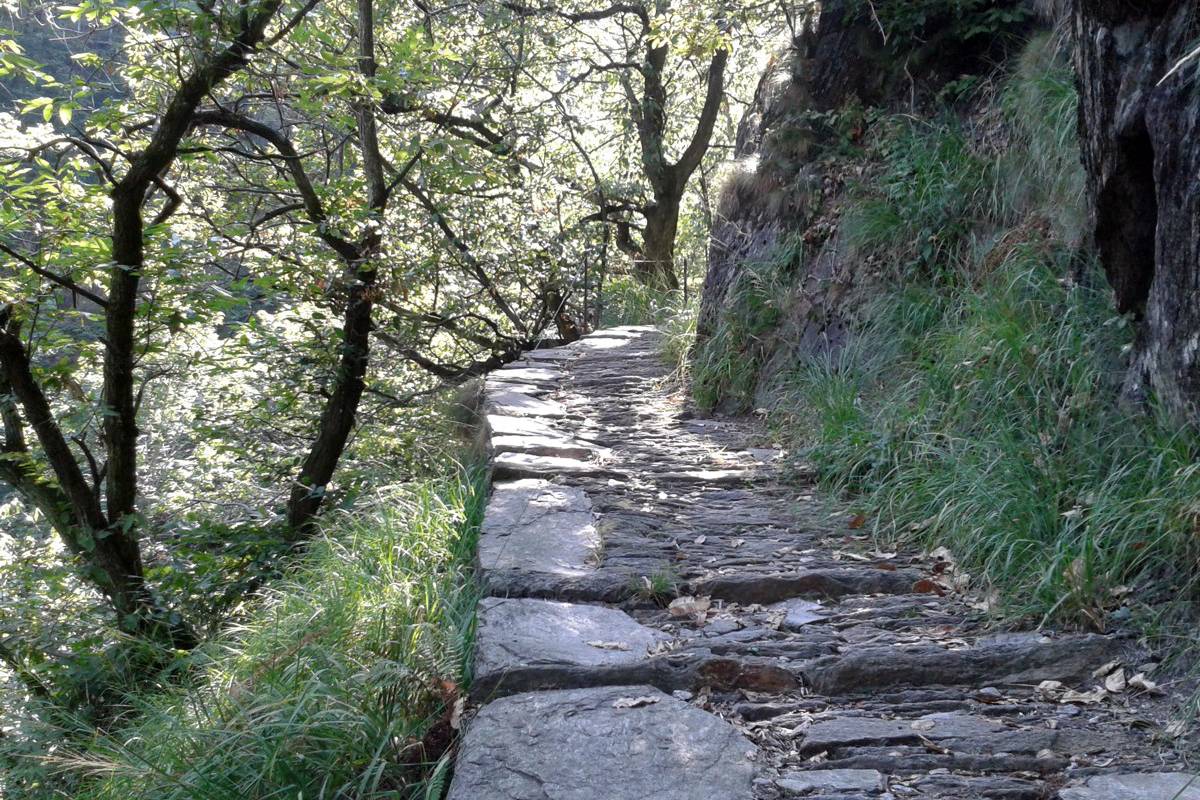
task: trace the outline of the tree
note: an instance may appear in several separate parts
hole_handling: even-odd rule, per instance
[[[253,5],[207,5],[187,21],[205,34],[197,38],[201,54],[168,96],[161,112],[133,127],[146,138],[119,144],[85,135],[61,137],[36,149],[74,149],[95,164],[107,185],[112,208],[108,216],[110,257],[103,294],[41,267],[34,259],[5,244],[4,251],[15,263],[16,279],[7,288],[27,287],[31,279],[51,281],[89,299],[103,310],[100,460],[80,437],[74,440],[92,474],[89,481],[50,404],[44,381],[37,376],[33,341],[21,337],[40,304],[13,295],[0,306],[0,389],[5,431],[3,477],[45,513],[83,567],[83,574],[109,599],[121,630],[189,649],[196,641],[190,626],[161,607],[146,579],[139,542],[138,482],[139,318],[147,303],[139,288],[147,267],[146,244],[148,231],[167,223],[182,201],[165,177],[177,157],[200,104],[246,64],[267,39],[267,27],[280,11],[284,0],[263,0]],[[175,12],[147,21],[168,31],[183,20]],[[22,432],[26,424],[35,432],[43,459],[36,458]],[[278,41],[312,6],[301,9],[270,41]],[[162,198],[156,211],[147,206],[154,198]],[[103,151],[120,156],[120,160],[103,158]]]
[[[590,219],[614,225],[616,245],[633,260],[635,276],[645,284],[660,289],[677,289],[679,284],[675,268],[675,249],[681,209],[688,183],[708,152],[725,95],[727,70],[731,52],[725,9],[673,9],[669,0],[650,2],[617,3],[600,10],[546,10],[510,3],[505,6],[522,15],[550,14],[577,31],[584,25],[609,25],[607,31],[584,33],[593,42],[612,35],[621,39],[622,58],[616,59],[607,47],[594,54],[584,70],[553,91],[554,96],[566,95],[597,74],[613,74],[620,92],[629,129],[635,132],[640,164],[638,180],[648,187],[648,198],[625,192],[607,192],[599,173],[593,192],[598,209]],[[697,119],[689,134],[675,129],[673,118],[684,114],[698,104]],[[563,105],[564,126],[572,126],[572,113]],[[687,85],[699,75],[699,94]],[[576,141],[585,160],[590,157],[585,147]],[[680,63],[671,65],[673,49]]]

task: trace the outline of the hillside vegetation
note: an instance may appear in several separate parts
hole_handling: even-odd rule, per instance
[[[1200,482],[1200,438],[1153,406],[1140,411],[1121,403],[1121,385],[1134,338],[1134,321],[1118,313],[1086,235],[1087,203],[1076,126],[1078,101],[1064,33],[1037,33],[997,70],[947,84],[921,114],[847,105],[832,114],[835,141],[821,150],[825,173],[838,183],[817,218],[825,229],[796,228],[758,258],[744,259],[711,329],[693,351],[689,379],[701,406],[762,411],[801,469],[861,512],[884,545],[949,546],[974,577],[974,586],[1001,616],[1049,625],[1109,630],[1134,621],[1176,650],[1191,642],[1190,606],[1196,596],[1196,503]],[[840,266],[816,285],[810,278],[832,251]],[[819,336],[802,337],[816,314],[825,326]]]

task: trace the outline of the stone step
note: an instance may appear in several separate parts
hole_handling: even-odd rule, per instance
[[[487,414],[555,419],[565,417],[568,413],[562,403],[554,400],[539,398],[509,387],[487,395],[485,406]]]
[[[542,800],[555,799],[656,800],[752,800],[756,748],[729,723],[651,687],[636,685],[520,694],[490,702],[471,720],[463,737],[448,800]]]
[[[885,594],[910,594],[922,574],[905,568],[893,570],[850,568],[826,568],[822,569],[805,569],[766,575],[755,572],[730,573],[707,576],[690,581],[687,587],[688,594],[703,595],[743,604],[770,604],[793,598],[824,599],[836,599],[852,595]]]
[[[1020,684],[1034,685],[1051,679],[1071,686],[1088,679],[1096,668],[1122,655],[1135,664],[1138,659],[1126,641],[1098,635],[1083,635],[1051,640],[1022,640],[979,644],[952,649],[936,645],[867,647],[815,659],[801,666],[807,687],[823,695],[838,695],[903,686],[994,686]]]
[[[496,480],[516,480],[528,478],[536,478],[549,479],[564,476],[579,476],[624,478],[623,472],[595,462],[555,455],[540,455],[523,452],[504,451],[496,454],[492,460],[493,473]]]
[[[625,683],[647,683],[666,690],[711,688],[781,691],[802,687],[828,697],[908,687],[951,686],[971,688],[1037,684],[1049,680],[1082,687],[1095,669],[1122,652],[1124,642],[1100,636],[1076,636],[1053,640],[1039,638],[980,642],[952,649],[936,645],[865,648],[834,654],[831,638],[814,628],[816,641],[810,640],[805,625],[799,634],[767,642],[757,637],[739,637],[718,625],[712,633],[668,625],[668,630],[644,625],[625,612],[606,606],[522,598],[485,598],[479,608],[473,695],[483,697],[540,689],[561,689]]]
[[[800,678],[773,659],[743,653],[731,658],[713,653],[702,639],[684,643],[657,629],[642,625],[622,611],[604,606],[531,599],[485,598],[479,606],[472,696],[480,700],[520,692],[643,683],[665,690],[697,690],[704,686],[759,691],[779,691],[800,688]]]
[[[1064,789],[1057,795],[1062,800],[1200,800],[1200,775],[1176,772],[1148,772],[1096,776],[1089,779],[1082,785]]]
[[[550,434],[531,436],[507,435],[492,436],[490,441],[491,449],[494,454],[522,454],[581,460],[595,459],[603,454],[603,449],[596,446],[567,436]]]

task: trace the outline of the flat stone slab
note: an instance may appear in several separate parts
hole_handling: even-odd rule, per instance
[[[529,351],[523,354],[522,358],[527,361],[534,362],[551,362],[564,361],[578,355],[564,348],[546,348],[548,349],[535,350]]]
[[[709,596],[744,604],[756,603],[769,604],[796,597],[828,599],[837,599],[848,595],[869,594],[908,594],[921,575],[913,570],[888,571],[868,568],[838,568],[834,569],[803,569],[785,573],[763,575],[750,572],[737,572],[709,575],[689,582],[689,593]]]
[[[480,602],[476,643],[474,691],[479,696],[492,695],[502,684],[506,692],[527,691],[536,688],[572,688],[619,682],[617,678],[628,671],[615,669],[644,663],[657,647],[670,640],[668,635],[639,623],[623,611],[603,606],[557,602],[537,599],[486,598]]]
[[[821,604],[801,598],[794,598],[771,606],[772,611],[781,612],[785,615],[780,626],[782,630],[793,632],[801,630],[804,626],[825,620],[829,614]]]
[[[715,800],[752,800],[755,747],[726,721],[648,686],[624,686],[521,694],[497,700],[485,706],[469,724],[462,741],[448,800]]]
[[[489,374],[488,379],[503,383],[528,383],[548,385],[555,385],[563,380],[565,376],[562,370],[548,367],[521,367],[504,367]]]
[[[498,435],[490,438],[493,453],[518,453],[541,456],[548,456],[581,460],[594,457],[600,453],[599,448],[564,436],[546,435]]]
[[[1119,651],[1119,643],[1102,635],[1068,636],[1048,642],[1019,640],[951,650],[931,645],[913,648],[865,647],[854,651],[813,660],[804,666],[812,689],[825,694],[860,692],[888,686],[973,685],[989,684],[993,685],[1036,684],[1044,680],[1074,683],[1088,678],[1094,669],[1114,657]]]
[[[631,337],[617,336],[590,336],[573,343],[572,347],[578,350],[610,350],[624,347],[628,342]]]
[[[485,380],[484,389],[485,395],[490,397],[501,392],[514,392],[533,397],[542,397],[553,391],[553,388],[532,383],[500,381],[490,377]]]
[[[799,795],[824,794],[830,792],[859,792],[874,793],[881,792],[885,786],[883,776],[879,771],[871,769],[825,769],[787,773],[776,780],[776,786],[787,795]]]
[[[542,455],[520,452],[500,452],[493,458],[492,466],[497,478],[502,479],[535,478],[547,478],[561,475],[582,476],[595,476],[616,475],[614,471],[592,462],[579,459],[560,456]]]
[[[492,436],[561,436],[562,434],[552,425],[544,419],[498,414],[487,414],[486,418],[488,433]]]
[[[516,416],[559,418],[566,415],[565,407],[560,402],[537,398],[525,393],[508,388],[488,395],[488,413]]]
[[[899,719],[892,720],[867,717],[845,717],[817,722],[806,731],[802,745],[802,752],[818,752],[837,747],[871,744],[886,744],[927,739],[932,741],[994,736],[1006,730],[1004,726],[992,720],[960,713],[936,713],[913,720]]]
[[[600,541],[589,499],[581,489],[555,485],[545,480],[527,479],[496,484],[485,514],[478,550],[479,561],[482,571],[509,570],[573,577],[593,572]]]
[[[1058,796],[1061,800],[1200,800],[1200,776],[1184,773],[1134,773],[1096,776],[1091,778],[1082,786],[1063,789]]]

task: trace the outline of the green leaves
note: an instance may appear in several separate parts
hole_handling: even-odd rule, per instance
[[[54,97],[39,97],[24,102],[21,106],[21,113],[26,114],[40,114],[44,121],[49,122],[56,119],[64,126],[70,124],[74,113],[79,107],[79,103],[72,100],[66,100]]]
[[[14,39],[9,38],[13,32],[0,29],[0,79],[19,79],[33,85],[48,85],[54,83],[52,77],[44,71],[42,65],[24,54],[24,50]]]

